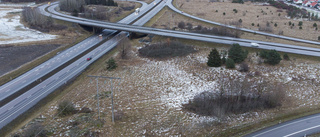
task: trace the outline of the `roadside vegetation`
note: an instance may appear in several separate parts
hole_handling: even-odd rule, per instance
[[[150,45],[146,45],[146,46],[138,50],[140,55],[143,57],[157,58],[159,59],[176,57],[177,56],[185,56],[191,53],[197,52],[196,51],[192,46],[186,45],[178,41],[173,41],[171,42],[169,38],[167,42],[162,42]]]
[[[23,21],[27,23],[27,24],[30,28],[38,30],[44,32],[57,31],[66,30],[68,27],[64,25],[54,23],[54,19],[52,17],[48,17],[41,14],[38,10],[34,10],[33,8],[29,7],[24,7],[22,13],[22,17]]]
[[[86,18],[92,19],[101,20],[112,22],[116,21],[125,14],[131,13],[135,8],[137,6],[136,3],[126,2],[114,2],[113,0],[109,0],[105,1],[104,0],[100,1],[90,0],[60,0],[59,6],[61,11],[63,11],[71,13],[71,15]]]

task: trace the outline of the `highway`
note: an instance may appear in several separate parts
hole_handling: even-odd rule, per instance
[[[260,41],[243,39],[227,37],[209,35],[194,33],[178,31],[169,30],[137,26],[120,24],[97,21],[90,20],[61,14],[57,13],[54,9],[57,5],[53,3],[47,10],[51,13],[46,13],[46,15],[55,18],[67,21],[73,22],[90,26],[94,26],[99,27],[125,31],[130,32],[134,32],[141,33],[158,35],[163,36],[180,38],[194,40],[209,42],[218,43],[229,44],[238,43],[242,46],[251,47],[251,42],[258,43],[260,46],[256,48],[267,49],[274,49],[278,51],[306,55],[315,56],[319,57],[320,56],[318,48],[312,48],[292,45],[276,43]],[[149,12],[147,15],[153,13]],[[320,44],[319,42],[316,44]],[[42,11],[45,12],[47,11]]]
[[[1,99],[5,99],[7,97],[15,93],[24,87],[30,84],[34,81],[42,81],[40,83],[21,95],[17,97],[8,103],[4,105],[0,108],[0,129],[9,123],[17,117],[29,109],[42,99],[67,82],[78,75],[88,66],[93,62],[102,56],[117,45],[117,44],[122,38],[126,37],[127,33],[125,32],[121,32],[117,35],[113,37],[111,36],[118,31],[112,30],[104,30],[104,34],[103,37],[99,37],[98,34],[92,36],[70,48],[58,54],[54,57],[22,75],[11,81],[5,84],[0,87],[0,95]],[[67,66],[50,77],[44,80],[39,79],[65,63],[91,48],[106,38],[112,38],[85,55],[81,57]],[[125,18],[119,21],[119,23],[128,23],[128,24],[137,19],[140,15],[131,14]],[[139,2],[143,5],[142,9],[150,9],[155,5],[148,5],[142,2]],[[85,59],[89,57],[93,58],[89,62]]]
[[[268,49],[275,49],[279,51],[315,56],[320,56],[320,49],[303,47],[291,45],[267,42],[233,38],[199,34],[186,32],[182,32],[152,28],[144,27],[140,27],[139,25],[144,24],[147,20],[151,18],[167,4],[159,0],[156,0],[155,3],[148,4],[142,4],[146,6],[141,8],[139,15],[144,15],[142,18],[132,25],[126,25],[126,22],[140,18],[136,15],[132,14],[117,23],[111,23],[80,18],[66,15],[58,13],[53,9],[58,5],[54,2],[48,9],[49,12],[45,11],[46,5],[39,7],[42,14],[58,19],[77,23],[85,25],[100,27],[109,29],[151,34],[195,40],[218,43],[231,44],[238,43],[242,46],[251,47],[251,42],[259,43],[261,45],[257,48]],[[0,108],[0,128],[1,128],[37,103],[40,100],[71,79],[78,75],[89,65],[111,49],[124,37],[126,33],[120,33],[98,47],[69,65],[31,89]],[[109,36],[116,31],[107,31],[106,34],[102,39],[95,35],[87,39],[88,44],[85,45],[86,42],[82,42],[71,48],[59,54],[55,57],[49,60],[51,62],[46,62],[31,70],[10,82],[0,87],[0,96],[10,96],[9,94],[14,92],[13,90],[16,86],[23,87],[29,83],[40,78],[52,70],[54,70],[54,67],[60,66],[71,58],[80,54],[77,52],[83,52],[97,41],[101,41]],[[86,57],[92,57],[92,61],[86,61]],[[147,10],[152,10],[152,12],[147,12]],[[157,7],[151,6],[153,5],[157,5]]]
[[[258,43],[261,45],[257,48],[270,49],[275,49],[280,51],[299,54],[310,55],[319,57],[319,49],[315,48],[310,48],[298,46],[283,44],[267,42],[247,40],[243,39],[230,38],[224,37],[219,37],[207,35],[187,33],[188,32],[177,32],[169,30],[164,30],[152,28],[142,28],[127,26],[123,26],[119,25],[124,29],[128,29],[126,30],[136,32],[152,34],[173,37],[210,42],[227,44],[238,43],[242,46],[250,47],[252,42]],[[301,136],[308,133],[309,134],[319,130],[319,126],[315,123],[320,123],[314,119],[315,122],[310,122],[308,118],[306,119],[302,119],[294,121],[295,122],[279,124],[280,125],[272,128],[263,130],[260,132],[258,132],[247,136],[264,136],[268,137],[273,136]],[[95,21],[89,21],[85,23],[88,25],[97,25],[97,26],[109,28],[110,26],[114,29],[118,27],[117,25],[113,26],[103,23]],[[142,18],[149,18],[155,14],[150,12]],[[164,4],[159,4],[159,6],[164,6]],[[160,9],[155,8],[156,11]],[[59,18],[67,17],[63,15],[64,16]],[[140,30],[134,30],[138,28]],[[311,124],[305,124],[307,123],[313,123]]]
[[[314,114],[316,115],[312,115],[305,117],[289,121],[267,128],[261,130],[245,136],[246,137],[301,137],[305,135],[311,135],[311,134],[319,132],[320,128],[320,114]]]

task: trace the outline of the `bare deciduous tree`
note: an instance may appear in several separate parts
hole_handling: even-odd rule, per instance
[[[129,39],[126,37],[122,39],[118,45],[120,46],[120,56],[123,60],[124,59],[128,58],[128,55],[130,51],[131,47],[131,45]]]

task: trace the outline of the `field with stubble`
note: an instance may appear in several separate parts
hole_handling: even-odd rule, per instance
[[[261,3],[244,2],[244,4],[232,3],[230,1],[220,2],[213,2],[193,0],[177,0],[174,4],[180,9],[185,12],[198,17],[213,21],[230,25],[233,22],[237,22],[241,19],[242,20],[241,27],[254,30],[259,30],[258,23],[260,27],[265,27],[268,21],[273,29],[272,34],[279,34],[279,32],[283,31],[283,35],[293,37],[310,40],[317,41],[320,35],[320,31],[315,29],[313,26],[314,23],[320,23],[317,21],[309,21],[306,19],[297,18],[293,19],[289,19],[285,10],[280,10],[272,6],[266,6]],[[303,21],[302,29],[299,29],[298,25],[299,21]],[[296,25],[293,27],[289,26],[289,20]],[[251,36],[242,35],[241,38],[250,38]],[[234,11],[236,9],[237,13]],[[222,14],[225,13],[225,15]],[[277,24],[277,26],[274,25]]]

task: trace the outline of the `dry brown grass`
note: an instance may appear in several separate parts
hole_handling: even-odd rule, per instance
[[[155,16],[148,22],[143,26],[146,26],[158,28],[168,29],[173,28],[178,26],[178,23],[182,21],[186,23],[191,23],[194,27],[198,25],[200,25],[204,27],[220,27],[218,26],[202,22],[192,19],[186,17],[176,13],[166,7],[163,9]],[[256,40],[263,41],[279,43],[295,45],[310,47],[319,48],[319,46],[318,45],[302,43],[300,42],[295,42],[278,38],[265,36],[255,34],[251,33],[243,32],[240,38]],[[214,14],[216,13],[211,13]]]
[[[315,104],[318,102],[316,96],[307,100],[302,97],[304,90],[296,90],[302,85],[296,85],[292,83],[289,93],[298,95],[297,98],[293,97],[295,102],[288,101],[279,109],[275,109],[262,111],[258,111],[259,116],[255,115],[257,113],[247,113],[250,115],[232,115],[227,123],[206,122],[204,121],[200,122],[196,120],[198,116],[183,111],[179,108],[172,108],[169,104],[174,103],[179,100],[172,100],[168,102],[163,102],[164,98],[174,93],[172,90],[191,86],[195,83],[202,81],[212,82],[212,78],[217,75],[217,71],[210,71],[213,69],[208,68],[203,61],[213,47],[223,50],[227,50],[228,46],[217,45],[210,43],[206,43],[182,40],[188,44],[197,45],[198,52],[186,57],[179,57],[168,60],[160,61],[141,58],[136,56],[138,48],[141,47],[136,40],[131,44],[133,45],[131,57],[126,60],[120,60],[117,48],[112,53],[107,55],[100,59],[87,69],[70,87],[65,90],[65,95],[58,98],[39,114],[46,117],[45,124],[50,129],[55,128],[57,132],[53,135],[64,134],[68,131],[66,128],[70,128],[70,121],[84,116],[79,114],[62,118],[52,118],[53,114],[56,114],[56,107],[59,102],[65,100],[70,100],[79,107],[88,107],[94,111],[91,117],[95,120],[98,118],[95,95],[96,91],[96,85],[95,80],[91,80],[85,75],[98,75],[118,77],[122,78],[121,82],[113,81],[115,94],[115,110],[118,112],[123,112],[123,118],[118,120],[112,125],[111,118],[110,98],[106,98],[100,99],[101,115],[101,119],[106,121],[103,127],[94,127],[90,123],[81,121],[80,128],[84,129],[92,128],[96,131],[105,136],[144,136],[142,135],[161,136],[178,135],[195,136],[214,135],[224,129],[238,125],[245,125],[249,123],[267,119],[273,116],[276,117],[281,114],[297,111],[302,108],[308,108],[311,106],[299,106],[302,104]],[[311,60],[293,57],[291,54],[291,61],[282,61],[278,66],[260,65],[255,65],[254,60],[254,51],[250,55],[251,61],[248,61],[251,72],[259,71],[263,74],[267,74],[272,78],[280,77],[279,73],[275,73],[287,68],[296,68],[291,71],[311,70],[312,67],[319,67],[317,59]],[[191,77],[195,81],[183,83],[178,82],[180,78],[170,76],[166,77],[170,71],[165,71],[170,68],[170,64],[179,66],[177,72],[182,71],[186,72],[186,78]],[[119,67],[113,71],[105,71],[106,61],[111,57],[115,57]],[[100,87],[100,92],[106,92],[110,91],[110,81],[101,80],[99,84],[104,86]],[[227,74],[236,75],[237,71],[229,70],[224,70]],[[166,40],[166,37],[154,37],[154,40]],[[315,85],[305,83],[305,87],[310,87],[317,88]],[[199,87],[206,86],[207,83],[200,83]],[[307,73],[295,72],[300,76]],[[308,95],[316,95],[316,93],[311,93]],[[180,92],[188,92],[185,89]],[[276,123],[277,119],[271,120]],[[280,78],[274,80],[282,80]],[[236,119],[243,119],[239,121]]]
[[[230,22],[236,22],[242,19],[242,27],[254,30],[258,30],[257,23],[261,26],[265,26],[267,21],[269,22],[273,29],[273,34],[277,34],[281,31],[284,31],[283,35],[293,37],[317,41],[318,37],[320,34],[320,30],[316,30],[312,27],[313,23],[319,23],[316,21],[303,21],[303,28],[301,31],[298,26],[299,19],[290,19],[286,18],[286,13],[284,9],[282,12],[277,12],[277,8],[270,6],[263,6],[255,4],[256,3],[247,2],[244,4],[240,4],[228,2],[213,2],[193,0],[184,1],[180,0],[176,0],[176,3],[180,9],[192,15],[209,20],[217,22],[226,24],[230,24]],[[290,21],[296,25],[291,29],[288,23]],[[239,12],[234,13],[233,9],[235,9]],[[275,22],[279,26],[274,27]],[[264,16],[262,12],[267,13]],[[250,25],[254,22],[254,26]],[[223,15],[224,12],[227,15]],[[249,38],[247,37],[242,37],[243,38]],[[280,16],[277,15],[280,13]],[[215,11],[218,10],[218,12]]]

